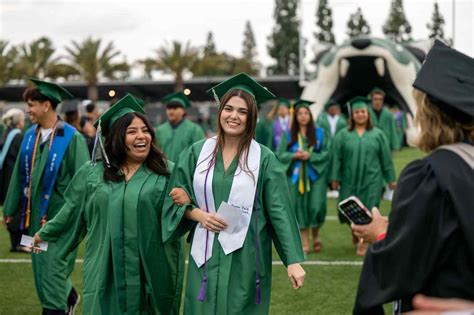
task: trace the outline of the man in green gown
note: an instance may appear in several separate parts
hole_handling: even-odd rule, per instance
[[[327,200],[326,195],[330,163],[331,159],[331,139],[328,133],[321,128],[317,127],[313,128],[306,126],[306,135],[301,135],[300,131],[298,131],[301,141],[300,145],[297,140],[290,148],[288,145],[291,140],[291,134],[287,133],[282,137],[279,149],[277,155],[283,166],[287,175],[295,211],[301,234],[303,245],[303,249],[307,254],[309,251],[309,230],[312,230],[313,238],[313,250],[318,253],[321,249],[321,243],[319,239],[319,230],[325,222],[327,209]],[[300,107],[305,107],[309,110],[309,106],[313,103],[305,100],[299,100],[295,102],[295,115],[297,114]],[[313,131],[316,142],[312,147],[308,147],[308,132]],[[309,155],[306,160],[300,157],[294,158],[300,152],[307,152]],[[311,118],[310,123],[314,125],[314,122]],[[296,119],[292,122],[298,124]]]
[[[330,99],[324,106],[324,111],[319,115],[316,123],[318,127],[320,127],[324,129],[329,136],[333,139],[337,133],[347,127],[347,123],[345,118],[341,113],[341,109],[340,104],[335,101],[334,99]]]
[[[204,132],[202,128],[185,117],[186,113],[186,108],[190,108],[191,104],[189,100],[183,92],[176,92],[166,96],[161,100],[163,104],[166,104],[167,122],[164,123],[156,127],[156,138],[159,146],[163,151],[169,160],[175,162],[181,152],[195,142],[205,138]]]
[[[29,234],[33,236],[47,220],[53,219],[65,202],[64,193],[68,185],[76,172],[89,158],[87,146],[82,135],[71,126],[60,120],[55,111],[56,107],[63,99],[72,98],[71,94],[63,88],[52,83],[31,79],[36,84],[36,88],[28,88],[24,94],[24,99],[27,104],[27,112],[34,125],[27,132],[23,140],[22,147],[13,171],[3,210],[7,222],[17,211],[21,211],[22,217],[22,224],[29,229]],[[72,252],[64,259],[59,258],[59,252],[66,240],[62,239],[55,244],[50,244],[47,251],[31,257],[35,284],[37,293],[43,308],[43,314],[63,314],[67,308],[69,313],[74,307],[78,297],[76,292],[72,286],[69,276],[75,264],[76,252]]]
[[[364,205],[370,210],[374,207],[379,206],[383,189],[384,181],[388,183],[391,189],[395,189],[395,173],[390,151],[386,138],[380,129],[371,126],[370,116],[367,113],[367,105],[364,98],[360,97],[356,97],[350,101],[351,117],[349,121],[349,128],[345,129],[338,133],[334,139],[333,145],[332,168],[330,179],[333,183],[333,188],[339,188],[340,200],[344,200],[350,196],[354,195],[359,198]],[[346,218],[339,214],[340,222],[347,222]],[[364,120],[360,118],[361,115],[368,115]]]
[[[83,314],[143,314],[178,315],[181,297],[184,263],[181,240],[172,240],[164,244],[161,239],[161,214],[166,194],[166,187],[170,174],[161,175],[154,172],[144,162],[128,181],[124,178],[117,181],[104,180],[104,161],[84,165],[74,177],[65,194],[66,203],[53,221],[49,221],[38,233],[41,240],[57,242],[68,236],[66,244],[61,250],[61,255],[66,256],[77,247],[83,239],[87,239],[84,260]],[[100,119],[104,136],[108,133],[106,127],[126,115],[135,112],[144,113],[142,108],[131,95],[127,95],[112,106]],[[172,171],[173,163],[168,161],[167,171]]]
[[[399,138],[397,132],[395,120],[392,114],[389,109],[384,106],[385,92],[379,88],[375,87],[370,93],[371,101],[371,107],[369,107],[370,116],[372,121],[375,126],[382,130],[388,141],[390,150],[392,151],[400,149],[400,143]]]
[[[284,172],[275,154],[265,146],[255,143],[260,149],[259,175],[256,179],[256,197],[246,235],[242,247],[226,255],[216,235],[212,244],[212,256],[200,269],[191,255],[189,260],[185,299],[185,314],[199,315],[220,314],[246,314],[250,315],[267,314],[269,309],[272,274],[272,240],[284,266],[296,264],[304,260],[299,233]],[[162,218],[163,236],[164,240],[180,237],[191,231],[188,239],[192,242],[201,227],[197,222],[186,218],[185,211],[199,211],[196,200],[202,197],[195,194],[193,186],[197,166],[202,150],[210,140],[195,143],[181,154],[173,172],[169,188],[183,188],[191,199],[191,204],[175,205],[171,199],[166,200]],[[238,160],[237,155],[225,171],[222,152],[218,149],[212,175],[212,182],[207,187],[212,186],[215,209],[231,198],[231,190],[235,179],[238,175]],[[269,92],[255,82],[252,88],[265,95]],[[224,81],[228,85],[243,86],[236,83]],[[247,85],[241,88],[248,90]],[[202,301],[202,293],[206,294]],[[255,91],[253,95],[260,95]],[[257,96],[257,103],[261,103]],[[248,86],[252,83],[247,80]]]

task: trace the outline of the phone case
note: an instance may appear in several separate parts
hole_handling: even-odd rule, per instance
[[[340,202],[338,206],[339,210],[348,220],[357,225],[362,225],[369,224],[372,220],[371,214],[358,198],[354,196],[352,196]]]

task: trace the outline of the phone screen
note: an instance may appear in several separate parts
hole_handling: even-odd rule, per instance
[[[342,213],[352,222],[357,225],[361,225],[368,224],[372,221],[372,219],[367,213],[355,200],[350,199],[344,201],[339,204],[339,208]]]

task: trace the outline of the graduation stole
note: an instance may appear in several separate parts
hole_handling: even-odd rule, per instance
[[[7,155],[7,154],[15,136],[18,134],[22,133],[21,132],[18,128],[15,128],[11,130],[8,135],[1,151],[0,152],[0,171],[3,167],[3,164]]]
[[[218,239],[226,255],[242,247],[247,233],[251,218],[258,179],[261,153],[259,144],[254,140],[252,140],[249,150],[248,166],[254,177],[253,178],[238,166],[235,173],[229,197],[227,203],[242,210],[242,215],[240,220],[235,229],[231,234],[224,231],[220,231]],[[214,165],[209,165],[209,160],[217,143],[216,137],[206,140],[200,153],[194,175],[193,184],[194,193],[196,197],[198,206],[203,210],[212,213],[216,212],[212,188]],[[208,260],[212,257],[212,249],[215,233],[208,231],[199,224],[195,230],[191,250],[191,254],[196,263],[199,268]]]
[[[281,141],[281,137],[283,133],[283,129],[280,122],[279,118],[278,118],[274,121],[273,136],[274,134],[273,140],[273,144],[275,148],[279,148],[277,147],[279,146]],[[288,119],[288,120],[285,132],[289,130],[289,125],[290,119]]]
[[[47,217],[47,210],[51,193],[63,158],[66,150],[75,132],[75,128],[60,120],[58,120],[51,133],[50,137],[48,157],[44,172],[41,177],[42,181],[40,205],[40,214],[42,226],[46,223]],[[21,165],[20,170],[22,190],[21,222],[20,225],[21,229],[26,229],[30,226],[31,216],[31,200],[33,196],[32,191],[32,176],[35,165],[35,160],[41,135],[40,129],[37,125],[33,125],[25,134],[25,138],[22,144],[20,152],[20,159]]]
[[[303,194],[310,191],[310,181],[312,182],[316,181],[319,176],[317,172],[309,162],[306,169],[305,166],[306,165],[305,161],[297,160],[292,164],[291,175],[291,182],[294,186],[298,182],[298,190],[300,194]],[[319,153],[322,147],[324,139],[324,133],[322,128],[316,128],[315,133],[316,139],[316,143],[313,147],[309,148],[310,155],[313,151]],[[303,142],[301,133],[298,133],[298,138],[296,142],[290,147],[289,151],[294,153],[300,150],[304,150]],[[291,137],[290,133],[287,133],[289,143],[291,141]],[[308,175],[305,182],[305,171],[307,168]]]

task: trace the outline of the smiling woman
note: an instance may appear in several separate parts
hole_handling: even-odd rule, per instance
[[[241,73],[214,87],[209,91],[219,102],[217,137],[195,143],[180,155],[169,186],[171,199],[166,200],[163,215],[163,240],[172,242],[190,231],[191,248],[185,297],[185,314],[267,314],[269,310],[272,266],[271,251],[273,241],[283,262],[287,266],[288,276],[296,290],[303,285],[305,273],[299,263],[304,260],[296,219],[292,208],[285,175],[274,153],[254,140],[257,118],[257,104],[275,97],[272,93],[245,74]]]
[[[160,218],[170,171],[173,165],[165,159],[154,143],[154,132],[141,107],[132,95],[128,95],[119,101],[99,118],[97,128],[106,136],[103,154],[105,161],[94,161],[83,166],[74,177],[65,194],[66,204],[54,219],[48,222],[35,236],[35,241],[45,240],[53,243],[60,238],[67,238],[66,246],[61,249],[62,255],[67,256],[85,237],[87,241],[84,262],[84,295],[83,314],[177,314],[179,310],[184,262],[180,254],[182,245],[179,240],[171,241],[164,244],[161,240],[161,229]]]
[[[156,162],[163,160],[162,154],[159,150],[154,142],[155,137],[152,126],[146,117],[141,112],[133,112],[125,115],[114,124],[113,131],[110,132],[111,136],[105,138],[105,150],[108,154],[110,166],[105,169],[104,177],[109,180],[118,181],[125,175],[127,182],[143,162],[152,170],[158,173],[163,173],[167,167]]]

